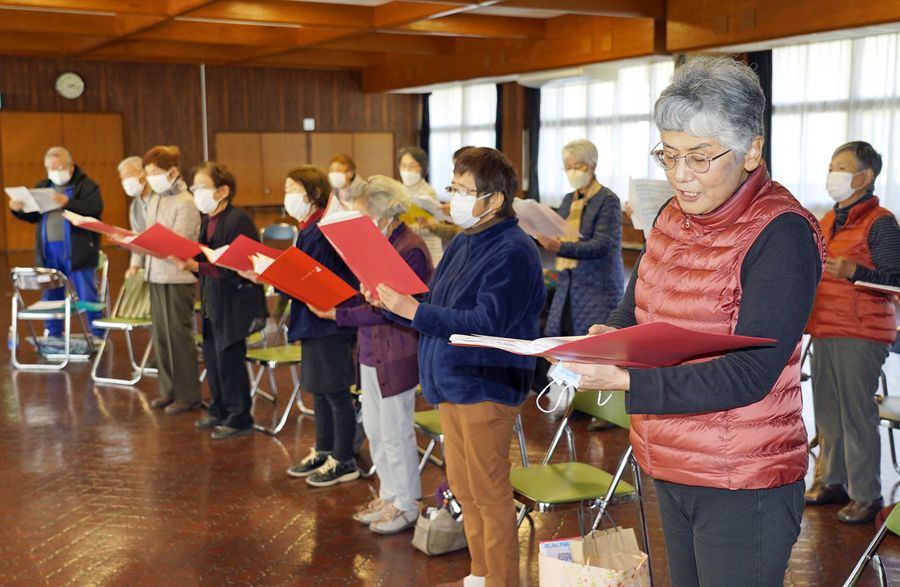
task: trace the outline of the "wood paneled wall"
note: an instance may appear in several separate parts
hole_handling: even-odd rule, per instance
[[[180,146],[184,155],[183,166],[188,169],[202,160],[202,138],[200,70],[196,65],[143,64],[2,57],[0,61],[0,95],[3,111],[46,112],[117,113],[122,115],[124,153],[140,155],[156,144],[174,144]],[[359,73],[278,69],[217,67],[206,68],[209,149],[211,158],[215,158],[215,137],[217,132],[301,132],[304,117],[315,118],[317,132],[392,132],[397,147],[416,143],[421,119],[421,99],[418,95],[398,94],[364,94],[361,90]],[[75,71],[85,79],[85,93],[76,100],[65,100],[54,91],[55,78],[64,71]],[[104,193],[104,199],[115,197],[126,198],[122,193]],[[85,169],[91,175],[105,175],[107,171]],[[382,171],[396,175],[396,169]]]

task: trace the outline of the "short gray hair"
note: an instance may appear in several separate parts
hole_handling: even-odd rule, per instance
[[[599,156],[597,148],[592,142],[586,139],[576,139],[566,144],[562,150],[562,155],[564,159],[569,155],[576,160],[593,168],[597,166]]]
[[[733,151],[738,160],[743,159],[755,137],[764,135],[765,129],[764,119],[765,97],[757,75],[750,67],[730,57],[694,57],[675,71],[670,85],[662,92],[655,105],[655,121],[659,132],[682,132],[699,137],[716,137],[719,142]]]
[[[364,200],[369,215],[374,217],[383,218],[388,217],[393,218],[402,214],[410,208],[410,198],[406,187],[398,181],[382,175],[376,175],[369,178],[359,190],[353,193],[353,201]]]
[[[873,171],[873,178],[867,189],[867,194],[874,194],[874,184],[882,169],[883,163],[882,157],[869,142],[861,141],[852,141],[842,145],[835,150],[831,158],[833,158],[842,152],[848,151],[852,153],[856,159],[858,172],[869,170]]]
[[[65,161],[67,165],[72,165],[73,159],[69,151],[65,147],[59,146],[53,146],[47,150],[44,156],[45,160],[49,158],[56,158],[61,159]]]
[[[129,168],[142,174],[144,173],[144,169],[141,157],[137,156],[129,156],[121,161],[117,166],[117,170],[120,172],[124,169]]]

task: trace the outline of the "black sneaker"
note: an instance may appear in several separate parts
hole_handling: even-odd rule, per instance
[[[235,428],[228,426],[216,426],[210,437],[213,440],[218,440],[238,437],[243,436],[252,435],[254,431],[253,426],[241,428]]]
[[[326,453],[319,453],[315,448],[311,448],[309,455],[302,460],[297,464],[291,467],[287,471],[288,475],[295,478],[305,478],[310,476],[318,469],[325,464],[329,455]]]
[[[329,455],[325,463],[306,479],[306,483],[314,487],[326,487],[358,479],[361,475],[354,459],[342,462],[339,462]]]
[[[198,429],[210,429],[214,428],[223,424],[222,420],[211,416],[207,416],[199,420],[194,423],[194,427]]]

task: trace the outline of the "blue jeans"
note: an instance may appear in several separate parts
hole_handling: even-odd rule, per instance
[[[44,262],[46,267],[58,270],[67,275],[81,301],[94,302],[98,300],[95,272],[93,268],[74,271],[69,270],[69,264],[65,241],[44,242]],[[52,320],[44,322],[50,336],[61,336],[63,331],[63,325],[61,320]],[[66,296],[63,288],[44,291],[43,300],[62,300]],[[88,326],[103,314],[99,312],[87,312]],[[103,330],[96,330],[92,332],[96,336],[103,336]]]

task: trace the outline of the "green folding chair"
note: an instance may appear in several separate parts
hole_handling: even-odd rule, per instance
[[[282,345],[270,347],[252,348],[247,350],[246,361],[250,364],[258,368],[253,378],[251,390],[251,397],[261,397],[273,403],[274,409],[273,422],[272,426],[256,425],[256,429],[271,435],[276,435],[282,430],[289,416],[292,406],[296,401],[302,414],[313,415],[313,411],[304,405],[300,391],[300,381],[297,369],[301,362],[301,353],[299,345]],[[279,416],[278,412],[279,394],[274,372],[279,365],[285,365],[289,367],[292,379],[292,388]],[[265,391],[259,388],[264,374],[268,374],[269,390]]]
[[[647,527],[642,498],[642,487],[639,468],[634,458],[630,444],[621,457],[615,472],[611,474],[603,469],[576,460],[574,439],[568,422],[574,409],[604,419],[622,428],[630,429],[630,418],[625,411],[624,393],[615,392],[604,406],[597,406],[598,392],[578,392],[567,409],[540,465],[513,469],[510,474],[515,499],[522,505],[517,520],[517,526],[521,524],[531,511],[544,512],[578,509],[579,527],[582,535],[587,534],[582,511],[586,505],[598,511],[591,528],[596,529],[611,504],[634,500],[638,503],[645,552],[650,553]],[[563,436],[567,437],[570,461],[554,463],[550,462]],[[634,485],[622,480],[625,470],[631,466]]]
[[[102,341],[91,368],[91,379],[97,384],[133,386],[147,373],[155,372],[155,369],[147,369],[146,364],[152,348],[152,337],[150,338],[138,364],[135,359],[131,334],[137,330],[151,330],[149,287],[144,278],[144,273],[142,269],[128,277],[124,282],[113,309],[108,317],[96,320],[92,323],[95,328],[104,330]],[[132,374],[130,378],[122,378],[106,377],[98,375],[99,366],[104,356],[111,332],[123,332]]]
[[[843,587],[852,587],[859,581],[867,564],[871,564],[879,586],[884,587],[888,584],[885,569],[877,552],[880,545],[889,531],[896,535],[900,535],[900,506],[896,506],[890,513],[860,557],[847,580],[843,583]]]

